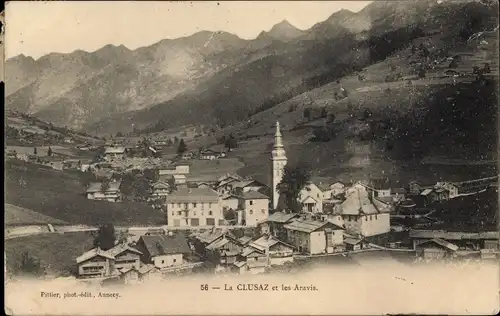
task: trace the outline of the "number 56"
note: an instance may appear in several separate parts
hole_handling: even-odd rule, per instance
[[[200,285],[201,290],[204,291],[208,291],[208,284],[204,284]]]

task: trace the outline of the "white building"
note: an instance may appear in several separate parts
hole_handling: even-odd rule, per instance
[[[368,237],[388,233],[390,230],[390,207],[383,207],[383,203],[378,203],[375,205],[372,201],[368,189],[362,185],[357,184],[346,191],[346,199],[341,205],[341,216],[344,223],[344,226],[348,232]]]
[[[250,226],[255,226],[260,223],[266,221],[269,215],[269,200],[268,196],[258,192],[254,191],[249,191],[241,194],[239,198],[239,209],[243,210],[243,218],[245,221],[245,225]]]
[[[106,160],[123,159],[124,157],[125,152],[125,148],[123,147],[107,147],[105,150],[105,158]]]
[[[301,203],[303,212],[316,213],[323,213],[323,200],[325,199],[323,191],[315,184],[309,181],[299,193],[297,198],[299,203]]]
[[[276,122],[275,142],[273,147],[271,160],[272,162],[272,176],[271,174],[272,182],[272,205],[275,210],[277,206],[279,199],[279,193],[277,187],[280,183],[283,177],[285,167],[287,163],[287,159],[283,144],[282,136],[280,128],[279,122]]]
[[[330,222],[326,222],[300,219],[296,219],[291,222],[283,226],[287,232],[287,241],[296,248],[299,252],[314,255],[314,254],[331,253],[344,250],[344,232],[343,228]]]
[[[168,226],[179,227],[214,226],[222,224],[224,220],[219,196],[216,192],[208,188],[181,188],[169,195],[166,199],[168,218]]]

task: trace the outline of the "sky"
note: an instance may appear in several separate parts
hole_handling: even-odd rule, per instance
[[[50,52],[69,53],[79,49],[92,52],[108,44],[124,45],[130,49],[151,45],[163,39],[187,36],[202,30],[215,31],[227,31],[245,39],[255,38],[262,30],[267,31],[274,25],[285,19],[300,29],[307,29],[317,23],[325,20],[333,13],[343,8],[356,12],[372,1],[254,1],[208,2],[126,1],[95,2],[91,1],[14,1],[6,4],[5,43],[5,57],[9,58],[21,54],[32,57],[36,59]]]

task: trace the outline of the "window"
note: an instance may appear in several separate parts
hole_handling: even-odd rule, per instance
[[[163,260],[160,262],[163,264],[166,262]]]
[[[249,213],[252,214],[253,214],[253,210],[250,210]]]
[[[378,218],[378,215],[375,215],[375,220],[379,219]]]
[[[172,216],[176,215],[175,214],[174,210],[173,212],[172,210]]]
[[[188,203],[184,203],[184,208],[188,208]]]
[[[201,203],[201,208],[203,211],[204,207],[204,203]]]
[[[209,211],[209,215],[212,215],[214,213],[211,211]]]
[[[181,215],[181,211],[178,211],[177,214],[178,215],[180,216]]]
[[[265,214],[265,210],[263,209],[261,209],[261,213],[264,214]]]
[[[253,201],[251,199],[249,202],[250,205],[253,205]]]
[[[181,203],[177,203],[177,205],[180,209],[181,207]]]
[[[320,196],[319,192],[317,195],[317,198],[321,197]]]
[[[173,260],[174,264],[176,261],[175,257]]]
[[[193,203],[193,207],[196,208],[197,207],[197,203]]]
[[[102,270],[102,267],[83,267],[83,271],[86,272],[90,273],[93,272],[98,272]]]

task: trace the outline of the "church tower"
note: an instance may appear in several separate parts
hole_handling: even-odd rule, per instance
[[[272,202],[273,208],[276,209],[278,202],[279,198],[279,194],[277,188],[278,184],[281,182],[283,175],[285,166],[287,163],[287,159],[283,144],[282,135],[280,130],[280,126],[278,120],[276,123],[276,128],[275,137],[271,160],[272,162],[272,191],[273,189]]]

